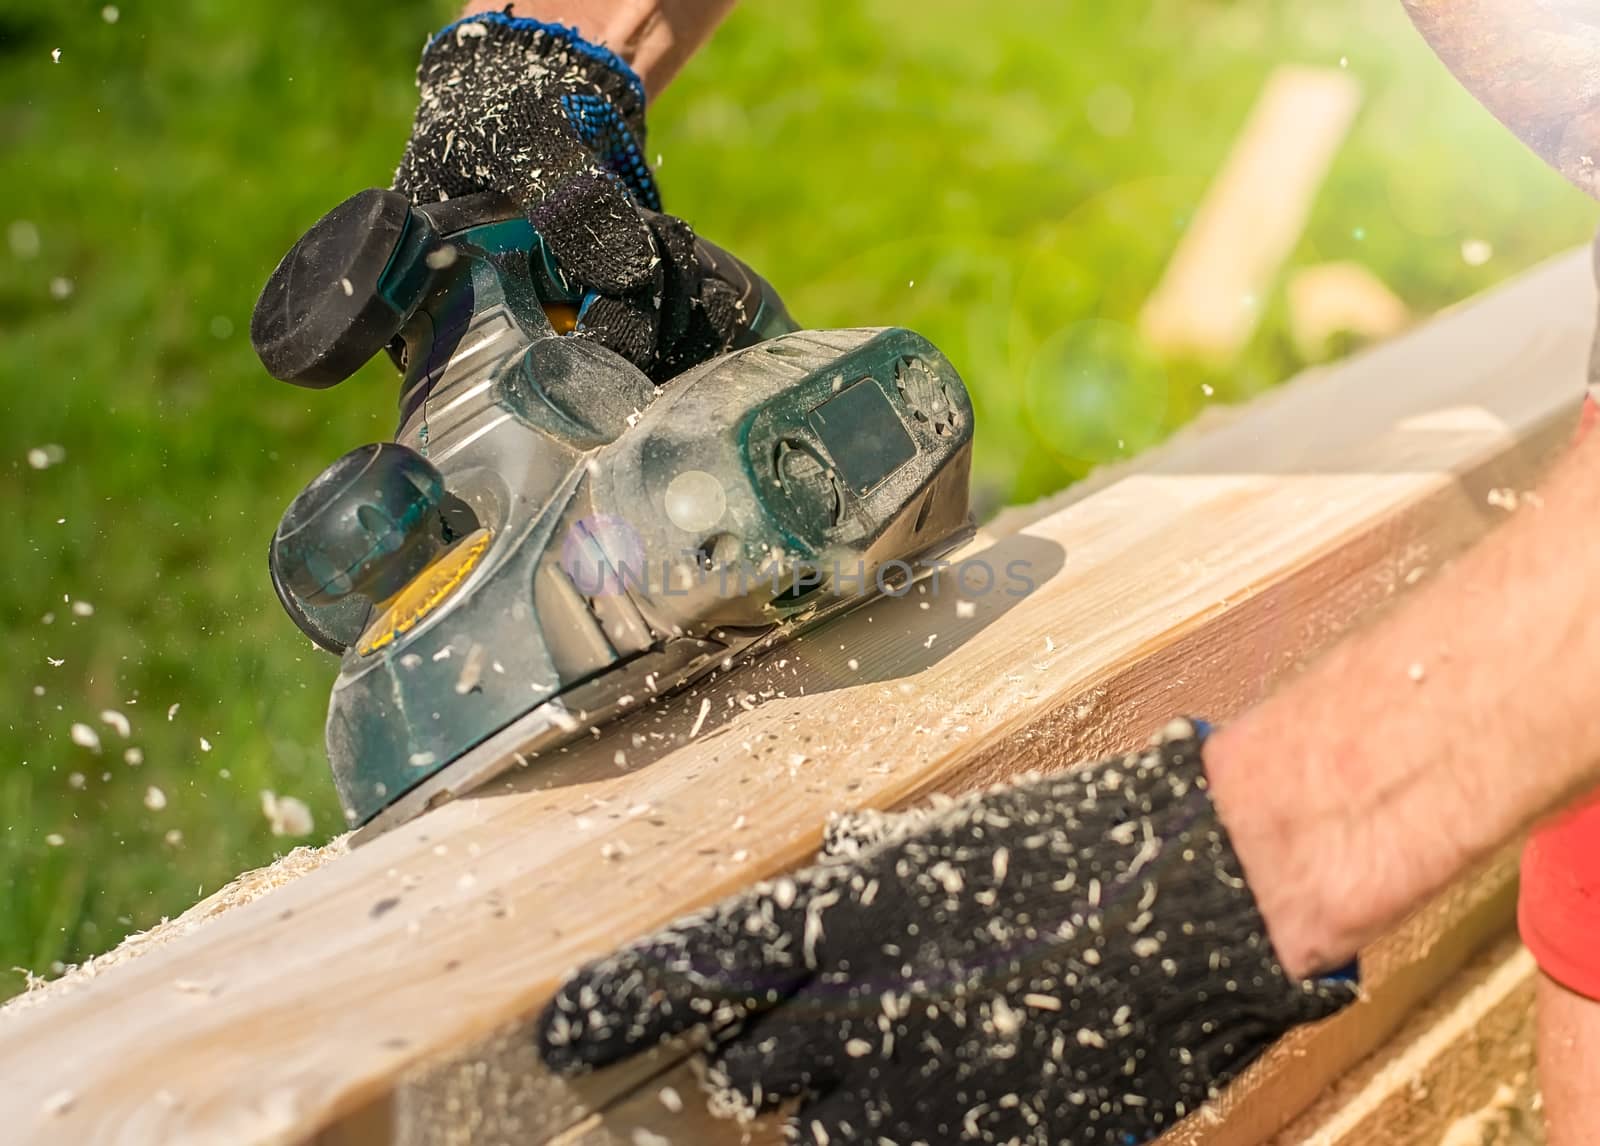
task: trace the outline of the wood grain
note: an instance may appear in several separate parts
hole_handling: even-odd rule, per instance
[[[649,1080],[674,1066],[671,1053],[569,1086],[539,1072],[521,1029],[570,967],[695,906],[808,857],[830,809],[894,804],[1131,747],[1176,711],[1227,717],[1395,593],[1417,570],[1436,566],[1504,516],[1485,499],[1492,486],[1526,487],[1570,431],[1582,389],[1593,299],[1586,258],[1571,256],[1351,364],[1305,378],[1228,425],[1164,454],[1150,472],[1132,475],[992,545],[981,555],[1001,573],[1013,562],[1036,584],[1026,596],[960,591],[949,576],[919,594],[879,602],[812,637],[413,823],[36,1005],[0,1011],[0,1113],[10,1142],[57,1143],[527,1142],[607,1133],[605,1108],[649,1095]]]
[[[1534,1121],[1531,1113],[1506,1110],[1502,1119],[1495,1119],[1497,1099],[1525,1091],[1534,1067],[1534,998],[1538,970],[1531,956],[1511,935],[1484,955],[1407,1024],[1390,1045],[1339,1084],[1281,1136],[1271,1146],[1448,1146],[1452,1143],[1482,1143],[1485,1138],[1460,1132],[1448,1138],[1452,1127],[1497,1121]]]

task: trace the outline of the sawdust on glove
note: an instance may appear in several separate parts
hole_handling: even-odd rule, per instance
[[[679,219],[659,213],[660,197],[645,156],[645,90],[637,75],[613,52],[584,40],[570,27],[499,13],[467,16],[436,35],[424,49],[417,75],[420,97],[413,132],[397,170],[393,186],[418,204],[489,190],[510,196],[529,215],[568,284],[585,292],[577,329],[627,358],[659,382],[728,348],[743,317],[733,288],[702,273],[691,229]]]
[[[743,1115],[799,1098],[790,1131],[796,1141],[815,1144],[1140,1143],[1160,1133],[1207,1100],[1290,1027],[1329,1016],[1356,997],[1349,981],[1294,981],[1285,975],[1207,789],[1199,729],[1177,720],[1149,750],[1000,789],[910,817],[835,825],[825,860],[685,919],[582,970],[564,985],[540,1021],[540,1050],[551,1067],[568,1073],[608,1064],[693,1027],[711,1032],[708,1076],[714,1108]]]

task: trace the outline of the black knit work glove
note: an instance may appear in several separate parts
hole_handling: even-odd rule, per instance
[[[815,1145],[1138,1143],[1157,1135],[1205,1101],[1288,1029],[1330,1015],[1356,997],[1350,982],[1295,982],[1285,976],[1209,795],[1195,726],[1177,720],[1149,750],[950,803],[925,815],[891,819],[879,841],[836,831],[832,858],[693,915],[583,970],[565,984],[540,1021],[540,1049],[553,1069],[570,1072],[611,1063],[688,1028],[709,1028],[712,1106],[745,1114],[799,1097],[790,1135]]]
[[[444,29],[425,47],[417,74],[420,100],[412,135],[395,176],[394,187],[419,204],[486,190],[508,195],[526,211],[569,285],[586,293],[577,328],[633,362],[659,382],[728,348],[743,317],[736,290],[705,273],[696,254],[694,234],[683,221],[661,214],[658,191],[644,156],[646,95],[640,79],[618,56],[563,26],[497,13],[470,16]]]

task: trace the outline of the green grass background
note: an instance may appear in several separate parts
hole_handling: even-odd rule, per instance
[[[278,609],[265,575],[265,545],[283,505],[330,459],[392,430],[394,383],[376,366],[331,393],[273,384],[257,366],[245,334],[255,293],[281,252],[324,210],[353,190],[387,182],[410,122],[414,58],[426,33],[449,17],[451,4],[416,0],[124,1],[113,24],[96,1],[0,4],[0,519],[9,523],[0,593],[0,967],[49,971],[104,949],[281,850],[258,807],[264,787],[308,800],[323,838],[340,826],[319,743],[332,661],[312,650]],[[1277,292],[1249,349],[1225,370],[1161,362],[1130,325],[1270,68],[1287,60],[1350,69],[1368,95],[1292,262],[1360,259],[1425,314],[1587,237],[1595,212],[1461,93],[1410,30],[1396,0],[1015,0],[999,5],[949,0],[750,0],[654,109],[650,141],[670,207],[766,272],[810,325],[903,323],[929,334],[965,373],[981,412],[977,479],[986,504],[1035,496],[1160,439],[1210,401],[1238,401],[1296,370]],[[98,756],[71,742],[69,728],[108,707],[128,714],[145,763],[130,767],[111,729]],[[25,454],[50,442],[65,447],[61,464],[35,471]],[[1459,254],[1465,238],[1490,241],[1494,258],[1473,268]],[[145,808],[149,785],[167,794],[164,811]],[[0,975],[0,996],[22,985],[21,972]]]

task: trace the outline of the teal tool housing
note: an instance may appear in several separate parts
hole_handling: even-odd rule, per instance
[[[569,330],[582,297],[563,280],[531,223],[503,198],[484,194],[416,208],[395,192],[368,190],[348,199],[307,232],[275,270],[256,307],[251,337],[269,373],[304,386],[329,387],[386,351],[400,372],[400,421],[394,440],[353,449],[313,480],[289,506],[270,544],[270,576],[286,611],[313,641],[340,659],[327,722],[328,757],[349,821],[379,831],[804,628],[905,583],[972,533],[968,494],[974,411],[958,373],[929,341],[903,328],[799,331],[771,287],[729,254],[700,241],[701,264],[738,289],[744,316],[735,349],[658,387],[624,358]]]

